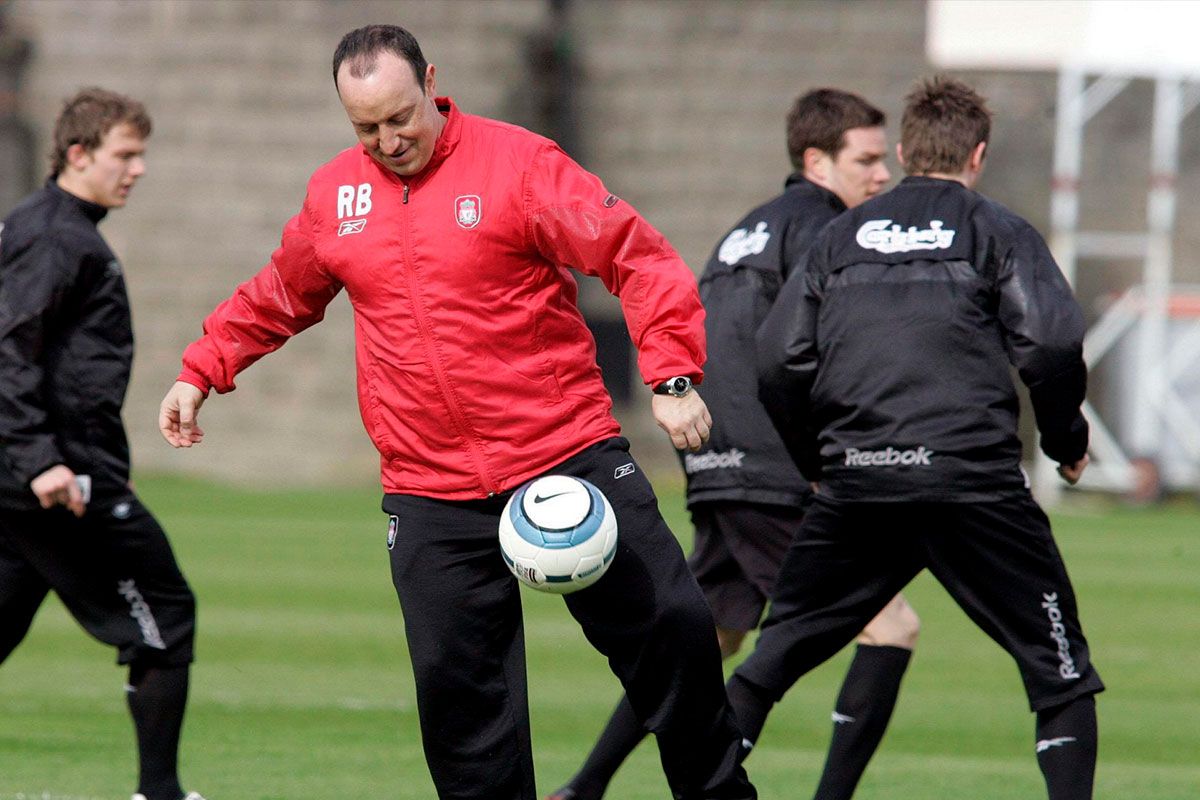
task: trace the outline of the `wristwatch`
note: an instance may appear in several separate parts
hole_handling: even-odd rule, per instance
[[[686,376],[678,376],[669,379],[653,388],[653,393],[663,395],[670,395],[676,397],[683,397],[691,391],[693,386],[691,379]]]

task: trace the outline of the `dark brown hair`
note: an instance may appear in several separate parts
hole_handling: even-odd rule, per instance
[[[66,165],[67,151],[72,145],[79,144],[88,152],[96,150],[111,129],[122,123],[129,123],[141,138],[148,138],[152,130],[152,122],[143,104],[129,97],[97,87],[89,87],[81,90],[66,102],[55,123],[53,135],[53,149],[51,155],[51,177],[57,177]]]
[[[923,80],[907,97],[901,124],[901,145],[907,174],[958,173],[966,166],[973,150],[982,142],[988,142],[992,116],[984,98],[967,84],[947,76],[937,76]]]
[[[844,135],[847,130],[863,127],[881,127],[887,122],[884,113],[858,95],[831,88],[822,88],[808,92],[797,99],[787,116],[787,143],[789,155],[794,168],[798,171],[803,170],[804,151],[813,146],[835,158],[845,144]]]
[[[336,48],[332,64],[332,73],[336,88],[338,72],[343,61],[350,60],[350,74],[358,79],[374,72],[376,57],[382,52],[390,52],[406,60],[413,69],[418,84],[424,92],[426,71],[428,64],[415,37],[407,30],[399,26],[378,24],[361,27],[346,34]]]

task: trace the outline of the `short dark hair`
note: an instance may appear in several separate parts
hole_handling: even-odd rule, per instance
[[[817,148],[835,158],[845,144],[844,134],[847,130],[863,127],[881,127],[887,122],[885,114],[858,95],[833,88],[819,88],[811,91],[797,98],[787,116],[787,143],[789,155],[794,168],[798,171],[803,170],[804,152],[809,148]]]
[[[97,87],[87,87],[79,91],[66,101],[54,125],[51,159],[51,177],[57,177],[66,166],[68,148],[79,143],[88,153],[99,148],[105,136],[113,128],[122,123],[129,123],[141,138],[148,138],[152,131],[152,122],[144,106],[141,102],[121,94]]]
[[[332,64],[332,73],[336,88],[339,69],[343,62],[350,61],[350,73],[352,77],[361,78],[371,74],[375,70],[377,56],[382,52],[390,52],[408,61],[414,72],[418,85],[423,89],[428,64],[415,37],[407,30],[399,26],[378,24],[361,27],[346,34],[336,48]]]
[[[957,173],[966,166],[973,150],[981,143],[989,140],[992,113],[987,107],[985,99],[966,83],[943,74],[922,80],[907,96],[901,124],[901,143],[905,170],[908,174]]]

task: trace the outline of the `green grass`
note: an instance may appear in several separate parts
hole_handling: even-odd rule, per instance
[[[139,489],[167,528],[200,601],[198,652],[183,751],[184,780],[214,800],[293,800],[374,797],[428,799],[435,796],[424,765],[399,609],[390,584],[384,541],[386,526],[374,489],[312,493],[254,493],[174,478],[143,478]],[[1093,652],[1110,690],[1100,697],[1101,747],[1097,797],[1190,800],[1200,795],[1200,669],[1200,509],[1185,503],[1151,510],[1088,506],[1055,517],[1057,535],[1075,581]],[[933,581],[922,575],[907,592],[923,619],[922,637],[887,738],[860,788],[859,800],[1037,798],[1044,792],[1032,752],[1033,724],[1012,662],[970,623]],[[43,608],[27,640],[0,670],[0,799],[125,800],[134,786],[133,741],[113,652],[88,638],[53,598]],[[617,696],[616,683],[555,598],[525,593],[535,753],[541,791],[552,789],[575,769]],[[764,798],[806,798],[824,758],[830,709],[849,656],[846,652],[798,683],[772,717],[748,766]],[[645,745],[628,762],[609,793],[616,800],[660,800],[668,795],[652,745]],[[677,491],[666,491],[662,504],[676,530],[691,538]]]

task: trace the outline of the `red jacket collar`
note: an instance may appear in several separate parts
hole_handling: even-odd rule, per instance
[[[435,104],[439,112],[446,116],[446,123],[437,140],[433,154],[422,173],[435,167],[453,151],[461,137],[462,115],[455,103],[449,96],[444,97],[435,97]]]

